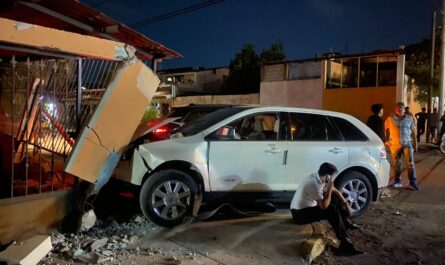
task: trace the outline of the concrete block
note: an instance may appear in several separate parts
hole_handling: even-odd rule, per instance
[[[325,240],[322,239],[324,238],[316,237],[312,237],[303,243],[301,251],[303,257],[309,261],[310,264],[316,257],[317,257],[322,254],[324,250],[326,245]]]
[[[0,253],[0,260],[8,263],[9,264],[32,265],[36,264],[50,252],[52,248],[51,240],[50,236],[38,235],[19,243],[14,244],[10,245],[7,249]]]
[[[66,165],[65,171],[92,183],[96,183],[101,182],[101,178],[108,176],[108,174],[102,174],[108,167],[110,154],[115,153],[120,156],[130,141],[141,120],[146,109],[160,82],[158,78],[146,65],[136,59],[134,63],[121,65],[107,89],[93,115],[76,141],[75,147],[70,156]],[[114,164],[113,167],[108,169],[114,169]]]

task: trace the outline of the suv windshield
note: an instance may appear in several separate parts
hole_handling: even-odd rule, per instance
[[[190,136],[198,133],[229,117],[235,114],[248,109],[248,107],[234,107],[232,108],[220,109],[194,121],[188,123],[177,131],[175,131],[180,133],[184,136]]]

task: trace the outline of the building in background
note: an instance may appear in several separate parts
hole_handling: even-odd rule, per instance
[[[201,68],[195,69],[191,68],[185,68],[165,70],[159,70],[158,75],[161,81],[161,84],[157,94],[159,97],[163,96],[168,98],[178,96],[203,95],[212,95],[221,93],[221,88],[224,82],[229,75],[229,67],[207,68]]]
[[[280,62],[262,65],[260,93],[260,105],[274,105],[323,109],[348,113],[365,122],[370,113],[370,106],[375,103],[382,103],[385,107],[386,114],[392,112],[395,103],[401,101],[411,106],[412,112],[417,111],[421,108],[414,100],[413,93],[408,88],[405,81],[408,78],[404,75],[405,61],[405,56],[403,50],[385,51],[365,54],[344,56],[336,54],[327,55],[320,58]]]

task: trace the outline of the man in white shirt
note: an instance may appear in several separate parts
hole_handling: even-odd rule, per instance
[[[310,175],[307,179],[296,191],[291,203],[290,209],[292,214],[293,219],[296,224],[307,224],[323,220],[328,220],[336,235],[340,241],[339,254],[344,255],[355,255],[363,253],[355,249],[347,236],[347,229],[353,230],[360,227],[353,223],[349,218],[352,212],[350,206],[339,191],[333,186],[332,177],[337,171],[336,167],[329,163],[323,163],[317,172]]]

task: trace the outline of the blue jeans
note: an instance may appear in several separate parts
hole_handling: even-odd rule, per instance
[[[396,183],[401,181],[400,179],[402,171],[402,155],[404,159],[407,166],[408,175],[410,182],[410,183],[415,184],[417,183],[416,171],[415,172],[414,160],[413,147],[411,146],[401,146],[397,148],[391,148],[391,152],[393,160],[395,171],[395,179]]]

